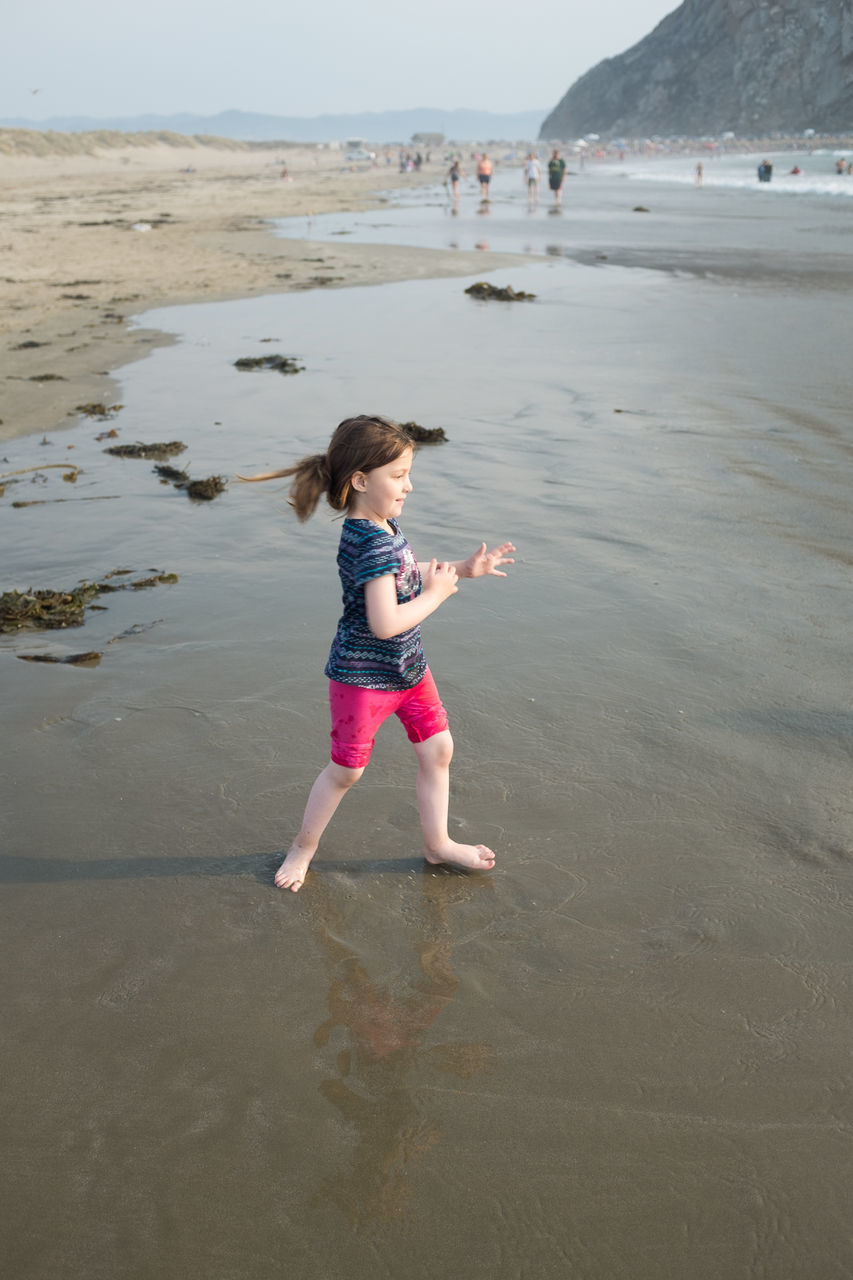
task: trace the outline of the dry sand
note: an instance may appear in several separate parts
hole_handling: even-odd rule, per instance
[[[91,153],[27,155],[25,139],[13,155],[0,153],[0,328],[4,373],[0,390],[0,440],[76,422],[77,405],[116,399],[108,373],[170,339],[162,334],[129,326],[129,318],[154,306],[421,277],[470,274],[482,268],[482,255],[391,246],[318,245],[275,237],[266,223],[274,218],[378,207],[388,199],[388,189],[436,182],[445,167],[438,159],[417,174],[399,174],[397,165],[348,166],[342,153],[306,147],[270,148],[236,144],[148,143],[138,140],[123,146],[95,146]],[[489,265],[499,266],[510,259],[493,255]],[[281,177],[285,164],[291,180]]]

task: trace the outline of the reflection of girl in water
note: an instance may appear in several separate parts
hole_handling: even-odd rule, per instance
[[[336,1075],[321,1082],[320,1091],[358,1135],[355,1151],[340,1172],[324,1180],[320,1199],[331,1199],[356,1226],[372,1219],[388,1220],[403,1214],[410,1194],[409,1167],[441,1139],[442,1128],[423,1112],[421,1098],[407,1083],[410,1073],[424,1064],[464,1079],[489,1068],[492,1052],[484,1043],[455,1042],[425,1046],[428,1034],[456,994],[460,982],[451,966],[451,937],[446,918],[447,907],[487,886],[488,882],[438,874],[423,879],[423,925],[415,944],[418,966],[413,976],[382,985],[371,979],[360,959],[342,939],[346,926],[321,888],[314,897],[325,925],[322,938],[333,974],[328,997],[329,1019],[315,1032],[315,1044],[322,1050],[343,1033],[348,1043],[336,1055]]]
[[[323,494],[334,510],[345,514],[338,555],[344,609],[324,672],[330,680],[331,760],[312,786],[300,830],[274,880],[280,888],[299,891],[323,833],[345,794],[360,779],[371,755],[376,731],[393,713],[402,721],[418,759],[417,797],[426,861],[481,871],[493,868],[496,855],[483,844],[461,844],[448,834],[449,769],[453,748],[447,717],[421,646],[420,624],[458,590],[459,579],[506,575],[500,567],[511,562],[509,541],[489,551],[485,542],[464,561],[418,563],[397,522],[410,491],[414,444],[403,428],[386,418],[363,415],[340,423],[325,453],[308,456],[294,466],[250,478],[257,480],[292,476],[291,503],[301,521],[309,518]]]

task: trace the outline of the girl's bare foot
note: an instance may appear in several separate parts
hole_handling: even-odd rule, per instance
[[[307,870],[314,855],[314,851],[305,851],[293,846],[275,875],[275,883],[278,888],[289,889],[293,892],[298,892],[304,882]]]
[[[465,845],[450,840],[439,849],[425,851],[425,860],[433,865],[447,864],[473,870],[490,870],[494,867],[495,859],[495,853],[484,845]]]

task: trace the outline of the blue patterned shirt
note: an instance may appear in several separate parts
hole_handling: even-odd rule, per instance
[[[420,571],[410,547],[393,519],[388,519],[393,532],[389,533],[371,520],[347,518],[343,525],[337,559],[342,586],[344,611],[339,623],[325,670],[326,677],[341,683],[382,690],[405,690],[419,684],[427,669],[418,625],[388,639],[379,639],[370,629],[366,616],[365,583],[390,573],[395,577],[397,603],[406,603],[420,594],[422,587]]]

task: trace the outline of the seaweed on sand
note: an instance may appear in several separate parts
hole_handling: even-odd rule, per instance
[[[168,465],[156,465],[153,470],[161,477],[161,483],[170,483],[178,484],[188,482],[189,478],[187,472]]]
[[[75,464],[68,462],[64,463],[44,464],[38,466],[31,466],[0,474],[0,482],[14,477],[18,477],[25,474],[34,473],[33,482],[39,480],[44,481],[45,477],[40,475],[44,471],[57,468],[63,472],[63,480],[75,482],[82,469]]]
[[[164,461],[169,458],[185,451],[187,446],[180,441],[166,442],[158,442],[147,444],[142,443],[118,445],[106,448],[104,452],[113,456],[124,458],[141,458],[151,460]]]
[[[141,590],[161,584],[170,585],[175,585],[178,581],[178,575],[173,573],[165,574],[156,573],[147,578],[134,581],[125,585],[132,590]],[[115,590],[125,588],[112,588]]]
[[[448,438],[443,427],[426,428],[413,421],[409,421],[400,424],[403,431],[415,442],[419,444],[431,444],[447,442]]]
[[[533,300],[536,296],[535,294],[515,290],[510,286],[499,287],[486,282],[478,282],[465,289],[465,293],[480,300],[490,300],[513,301]]]
[[[0,594],[0,632],[12,632],[23,629],[58,629],[83,624],[85,609],[100,592],[97,584],[85,583],[69,592],[41,589],[23,593],[15,591]]]
[[[210,501],[226,490],[227,483],[223,476],[215,475],[199,480],[192,480],[186,472],[170,466],[158,465],[153,469],[161,478],[161,483],[172,483],[176,489],[184,491],[189,498],[198,501]]]
[[[225,491],[226,487],[226,482],[222,476],[214,475],[201,480],[193,480],[186,483],[177,484],[176,487],[183,489],[189,498],[198,501],[209,501]]]
[[[90,502],[108,500],[118,500],[121,495],[89,495],[84,497],[74,498],[56,498],[40,500],[24,501],[23,500],[15,501],[11,504],[13,508],[19,509],[41,505],[50,505],[58,503],[75,502]]]
[[[298,364],[296,358],[280,355],[268,355],[270,356],[246,357],[238,359],[234,362],[234,367],[242,371],[274,370],[284,374],[295,374],[305,369]]]
[[[25,592],[11,591],[0,594],[0,633],[24,630],[53,630],[82,625],[85,620],[85,611],[97,596],[126,589],[140,589],[161,584],[175,584],[178,580],[177,575],[156,572],[149,578],[128,582],[118,586],[111,584],[107,579],[130,571],[115,571],[100,582],[84,581],[70,591],[60,591],[44,588]]]
[[[116,413],[123,408],[122,404],[114,404],[109,406],[102,402],[89,402],[91,403],[80,404],[75,407],[77,411],[88,417],[95,418],[102,421],[108,420],[114,417]]]
[[[57,664],[92,667],[99,665],[103,655],[98,651],[89,651],[61,657],[52,655],[34,654],[17,654],[18,659],[34,663]]]

